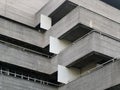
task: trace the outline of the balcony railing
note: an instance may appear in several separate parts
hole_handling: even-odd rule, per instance
[[[8,70],[3,70],[1,67],[0,72],[0,74],[3,75],[10,76],[16,78],[25,80],[37,83],[50,86],[54,86],[59,87],[59,85],[54,83],[42,80],[35,78],[34,78],[20,74],[11,72]]]

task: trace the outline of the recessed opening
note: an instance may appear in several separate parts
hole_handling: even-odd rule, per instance
[[[52,18],[52,25],[54,25],[56,23],[66,15],[76,7],[77,7],[77,5],[67,0],[53,12],[48,16]]]
[[[78,24],[76,25],[71,29],[67,32],[62,35],[59,39],[67,40],[68,41],[73,42],[79,38],[90,32],[90,31],[93,29],[81,24]]]
[[[106,55],[96,52],[92,52],[88,54],[78,60],[77,60],[69,65],[67,66],[69,67],[73,67],[81,70],[81,72],[84,72],[91,69],[97,67],[95,66],[100,65],[106,62],[111,59],[113,58]]]

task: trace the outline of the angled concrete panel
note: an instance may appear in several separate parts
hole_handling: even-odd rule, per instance
[[[49,30],[50,29],[52,25],[52,21],[51,18],[45,15],[41,14],[40,17],[40,28],[47,30]]]
[[[60,82],[64,84],[67,84],[78,78],[80,75],[80,70],[75,68],[69,68],[59,65],[58,66],[58,82]]]
[[[51,36],[50,37],[50,50],[48,50],[52,53],[58,54],[62,51],[68,46],[70,45],[70,42],[64,40],[60,40]]]

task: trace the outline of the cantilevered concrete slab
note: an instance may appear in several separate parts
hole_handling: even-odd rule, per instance
[[[96,13],[91,11],[88,9],[79,6],[76,8],[63,18],[57,23],[48,31],[44,34],[39,33],[35,31],[34,30],[21,25],[17,24],[14,23],[3,19],[1,19],[1,31],[0,33],[7,36],[32,44],[43,48],[49,45],[49,37],[52,36],[61,39],[65,39],[72,42],[79,38],[93,29],[99,30],[103,32],[107,33],[118,38],[120,38],[119,34],[120,32],[120,24],[109,19]],[[13,33],[9,33],[9,31],[13,31]],[[17,29],[14,29],[15,28]]]
[[[82,1],[84,0],[68,0],[70,2],[71,2],[77,5],[81,6],[90,10],[106,17],[110,19],[119,23],[120,23],[120,18],[119,20],[120,13],[118,9],[114,8],[111,6],[99,0],[94,0],[90,1],[86,0]],[[66,0],[60,0],[59,2],[54,0],[51,0],[48,4],[41,9],[37,14],[36,12],[36,18],[35,22],[37,26],[39,22],[38,20],[40,19],[38,19],[40,14],[44,14],[49,16],[50,14],[56,10],[65,2],[68,1]],[[111,14],[112,13],[114,14]]]
[[[116,8],[120,10],[120,1],[118,0],[100,0],[110,5],[115,8]]]
[[[54,65],[52,64],[48,58],[43,57],[38,54],[30,52],[31,51],[27,51],[25,50],[24,52],[24,48],[19,47],[6,43],[7,44],[1,43],[0,44],[0,61],[8,63],[19,66],[29,69],[45,73],[50,74],[52,74],[54,70],[52,69],[54,69]]]
[[[59,88],[58,90],[120,90],[116,87],[117,88],[113,89],[109,87],[113,87],[117,85],[120,86],[117,84],[120,84],[120,61],[116,61],[118,62],[112,63],[107,65],[102,68],[98,69],[95,70],[97,71],[94,71],[88,74],[78,78],[72,82],[66,85]],[[111,89],[108,89],[109,88]]]
[[[41,45],[42,47],[43,38],[43,34],[42,34],[39,32],[31,28],[21,25],[11,21],[9,21],[5,19],[0,18],[0,34],[13,38],[21,41],[35,45],[40,47]]]
[[[54,25],[56,23],[71,11],[78,5],[71,2],[68,0],[60,0],[58,1],[54,0],[50,0],[37,14],[36,12],[35,24],[38,25],[39,23],[39,17],[42,13],[43,14],[52,18],[52,24]]]
[[[50,0],[48,4],[46,6],[45,4],[49,1],[47,0],[42,1],[36,0],[34,1],[30,0],[29,2],[27,1],[20,1],[20,0],[16,2],[15,2],[12,0],[8,1],[2,0],[0,2],[0,15],[3,16],[4,16],[11,19],[24,24],[34,27],[38,25],[39,23],[40,14],[44,14],[49,16],[55,18],[53,22],[53,23],[61,19],[61,15],[62,17],[64,16],[68,13],[73,9],[75,9],[73,8],[77,6],[75,5],[79,5],[91,10],[102,15],[111,19],[115,21],[120,23],[119,17],[120,19],[120,14],[119,10],[118,10],[107,4],[99,0],[87,1],[88,0],[81,1],[83,0],[62,0],[58,1],[54,0]],[[64,11],[59,7],[61,6],[66,6],[68,6],[63,8],[64,10]],[[60,13],[56,12],[53,11],[57,11],[55,10],[60,11],[61,11]],[[67,3],[67,5],[66,4],[66,2],[69,2],[71,3]],[[26,7],[24,3],[28,4],[26,5]],[[31,5],[34,3],[36,5]],[[38,13],[35,12],[39,11],[38,12]],[[62,13],[62,15],[59,14]],[[43,8],[41,7],[44,6]],[[108,12],[109,10],[109,14]],[[57,19],[56,17],[57,15]],[[17,7],[18,6],[20,7]],[[65,10],[65,13],[64,12]]]
[[[44,38],[45,42],[43,46],[48,44],[49,42],[49,36],[51,36],[61,39],[65,39],[69,41],[73,41],[72,42],[84,35],[93,29],[95,29],[103,32],[109,34],[118,38],[120,38],[119,34],[120,32],[120,24],[116,22],[115,22],[112,20],[105,17],[90,10],[83,7],[78,6],[77,8],[76,8],[63,18],[57,23],[48,31],[45,34]]]
[[[19,0],[0,0],[0,16],[3,16],[9,18],[18,22],[20,22],[27,25],[35,27],[34,26],[34,20],[35,16],[34,16],[36,12],[40,10],[48,1],[49,0],[32,0],[26,1],[28,0],[21,0],[23,1]]]
[[[113,86],[107,89],[104,90],[119,90],[120,88],[120,84]]]
[[[95,64],[101,64],[101,63],[106,61],[114,57],[115,57],[119,56],[120,50],[120,42],[111,37],[101,33],[99,33],[95,31],[94,33],[94,31],[84,37],[73,43],[73,45],[72,45],[67,48],[62,52],[58,55],[58,61],[60,65],[69,66],[67,67],[72,66],[80,68],[86,65],[86,64],[94,62],[94,61],[98,63]]]

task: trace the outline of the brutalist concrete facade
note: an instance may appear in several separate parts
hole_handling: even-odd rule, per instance
[[[34,15],[30,15],[24,12],[24,13],[21,12],[22,16],[11,13],[17,10],[15,9],[5,9],[5,5],[2,0],[0,3],[1,6],[0,11],[0,90],[119,90],[120,88],[120,57],[120,10],[113,7],[108,4],[103,0],[89,0],[91,1],[85,0],[50,0],[47,4]],[[64,66],[69,69],[72,68],[79,70],[80,76],[66,84],[62,83],[58,81],[58,65]],[[50,52],[50,38],[51,36],[61,41],[63,40],[71,43],[64,49],[58,54]],[[40,18],[41,13],[42,14],[52,19],[52,25],[50,29],[46,30],[40,27],[41,23]]]

